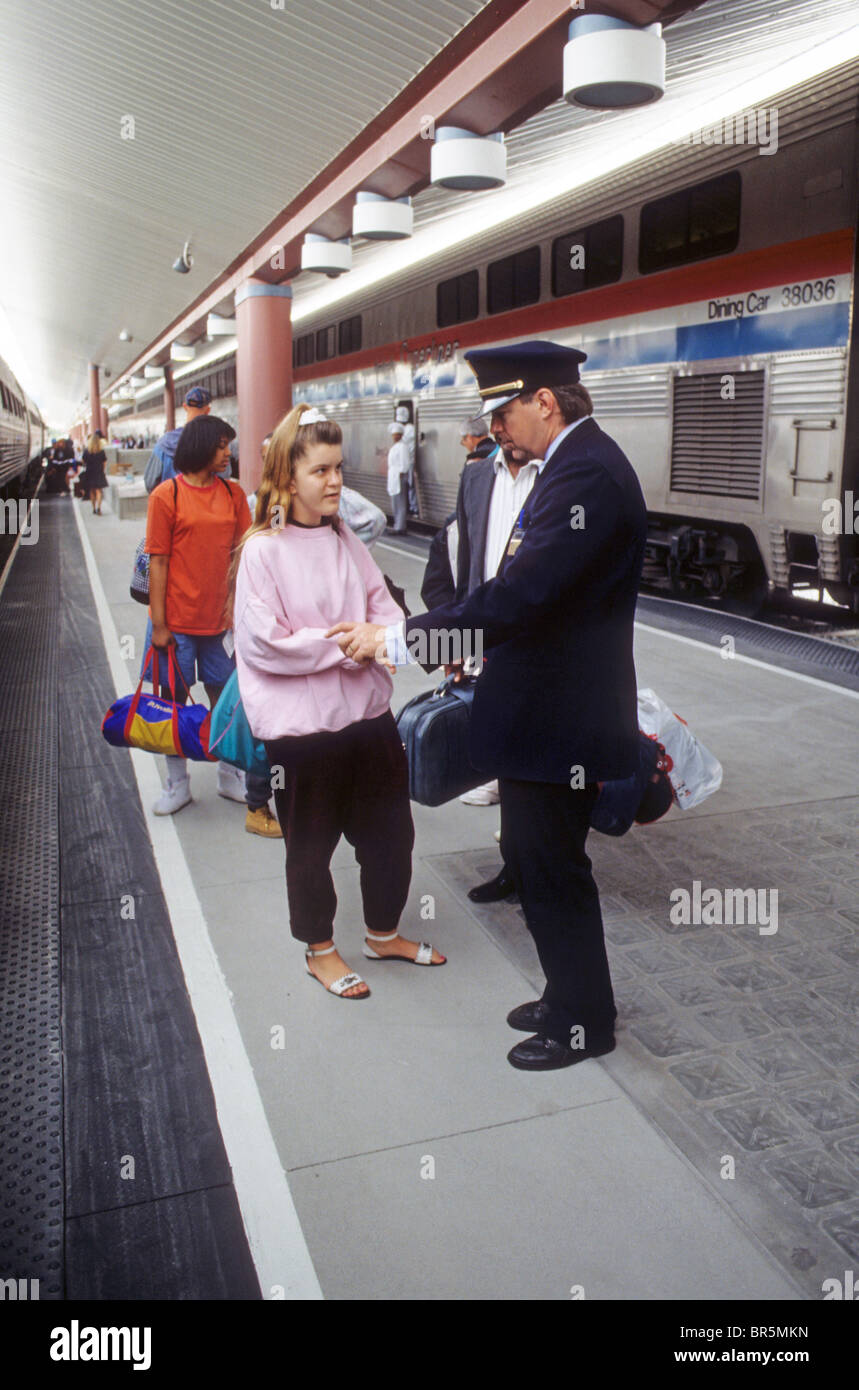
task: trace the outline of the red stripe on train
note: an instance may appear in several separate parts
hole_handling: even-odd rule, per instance
[[[419,349],[454,340],[464,349],[490,342],[537,335],[582,324],[631,315],[770,286],[850,272],[853,259],[853,229],[847,228],[754,251],[709,259],[699,263],[473,321],[408,338],[404,354],[402,341],[382,345],[295,370],[292,378],[297,382],[314,380],[321,375],[337,375],[401,358]]]

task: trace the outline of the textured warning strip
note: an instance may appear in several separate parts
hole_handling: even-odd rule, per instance
[[[256,1299],[261,1295],[245,1238],[193,1012],[188,999],[128,754],[105,744],[99,726],[114,693],[70,502],[57,498],[42,505],[39,544],[19,551],[0,607],[0,655],[4,672],[0,725],[9,752],[0,762],[0,794],[4,794],[1,884],[18,915],[5,914],[0,950],[22,960],[14,985],[3,970],[2,1044],[3,1077],[13,1100],[20,1093],[17,1134],[35,1134],[29,1149],[0,1144],[0,1277],[45,1278],[39,1296],[75,1299]],[[0,1090],[0,1121],[7,1136],[6,1090]]]

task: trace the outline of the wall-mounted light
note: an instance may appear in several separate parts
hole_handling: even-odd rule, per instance
[[[601,15],[582,15],[572,20],[568,32],[569,40],[564,49],[563,88],[566,101],[583,107],[603,109],[622,109],[648,104],[662,97],[665,89],[665,63],[666,51],[661,24],[655,23],[642,28],[611,16]]]
[[[506,182],[507,160],[503,134],[495,133],[481,137],[459,127],[438,127],[431,153],[431,181],[433,185],[453,189],[474,191],[499,187]]]
[[[392,199],[371,192],[359,191],[356,196],[356,202],[353,209],[353,236],[360,236],[370,240],[398,240],[410,237],[413,232],[413,212],[411,200],[408,196]]]
[[[208,337],[221,336],[230,336],[236,334],[236,322],[235,318],[229,318],[213,313],[209,313],[207,317],[206,332]]]

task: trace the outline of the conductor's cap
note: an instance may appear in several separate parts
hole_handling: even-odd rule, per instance
[[[521,394],[534,392],[542,387],[567,386],[579,381],[579,365],[588,359],[586,353],[545,340],[531,340],[498,348],[476,349],[466,352],[465,357],[476,378],[485,413],[489,414],[507,404]]]

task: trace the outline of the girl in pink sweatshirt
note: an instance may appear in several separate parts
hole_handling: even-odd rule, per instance
[[[439,966],[445,959],[429,945],[400,938],[397,925],[408,895],[414,837],[405,753],[389,706],[393,687],[389,672],[376,660],[358,664],[342,654],[336,638],[324,634],[337,623],[364,613],[366,621],[386,625],[403,619],[369,553],[337,516],[342,482],[342,435],[339,425],[299,405],[277,425],[267,452],[252,526],[240,546],[235,590],[234,627],[239,686],[250,728],[264,743],[274,774],[274,800],[286,843],[286,880],[292,935],[306,946],[307,970],[332,993],[351,1000],[369,997],[368,985],[345,965],[332,940],[336,900],[329,862],[342,834],[353,844],[359,865],[368,957]]]

